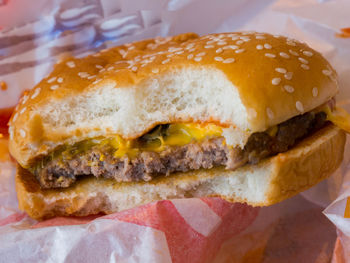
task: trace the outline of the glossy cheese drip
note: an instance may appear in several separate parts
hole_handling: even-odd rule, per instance
[[[348,133],[350,133],[350,114],[345,110],[339,107],[336,107],[336,108],[332,110],[327,106],[324,110],[325,111],[327,115],[327,119],[337,126],[341,129]]]
[[[158,152],[163,151],[166,146],[180,146],[185,145],[194,141],[200,141],[208,137],[216,137],[221,136],[222,132],[222,128],[214,124],[179,123],[181,124],[171,124],[167,130],[167,134],[168,135],[164,136],[160,133],[155,135],[153,139],[145,144],[140,146],[139,144],[135,143],[135,140],[126,140],[121,137],[117,135],[112,138],[104,139],[100,142],[103,144],[110,144],[115,150],[114,157],[120,158],[126,155],[133,157],[134,156],[141,151],[151,151]]]

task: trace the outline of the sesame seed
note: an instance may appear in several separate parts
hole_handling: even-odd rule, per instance
[[[134,66],[130,69],[134,72],[136,72],[138,68],[135,66]]]
[[[238,49],[238,46],[234,45],[228,45],[222,48],[225,49],[234,49],[232,50],[237,49]]]
[[[197,48],[192,48],[188,50],[190,52],[194,52],[196,49]]]
[[[308,70],[311,68],[309,66],[305,64],[302,64],[300,65],[303,69]]]
[[[207,49],[214,48],[216,46],[212,45],[205,45],[204,48]]]
[[[294,72],[288,72],[284,75],[285,79],[290,80],[292,79],[293,73]]]
[[[306,56],[310,57],[314,54],[310,51],[303,51],[303,54]]]
[[[221,57],[215,57],[214,60],[218,61],[222,61],[225,60]]]
[[[182,48],[178,47],[169,47],[168,51],[171,52],[176,52],[182,50]]]
[[[27,107],[23,107],[19,113],[19,114],[23,114],[25,112],[26,108]]]
[[[257,117],[257,113],[255,109],[251,108],[248,108],[248,115],[252,118],[256,118]]]
[[[243,44],[245,42],[241,40],[239,40],[235,43],[238,45]]]
[[[246,42],[250,41],[250,38],[246,36],[240,36],[239,38],[244,41]]]
[[[245,51],[245,49],[239,49],[235,50],[235,53],[241,53]]]
[[[294,88],[292,86],[288,85],[284,85],[284,89],[289,93],[293,93],[294,92]]]
[[[96,84],[100,82],[102,79],[97,79],[93,82],[92,83],[92,84]]]
[[[234,41],[236,40],[240,38],[238,36],[234,36],[230,39],[233,41]]]
[[[179,55],[185,52],[182,50],[175,52],[175,54]]]
[[[27,95],[25,95],[24,97],[23,95],[22,104],[26,102],[28,100],[29,96]]]
[[[296,43],[295,42],[291,40],[287,40],[286,44],[287,42],[287,45],[296,46]]]
[[[54,85],[50,87],[51,90],[55,90],[60,87],[59,86],[59,85]]]
[[[227,42],[223,41],[219,41],[218,43],[217,41],[217,45],[227,45]]]
[[[299,101],[297,101],[296,104],[296,109],[301,112],[304,112],[304,108],[302,103]]]
[[[233,33],[231,34],[227,34],[227,37],[230,37],[228,38],[233,37],[237,37],[237,35]]]
[[[88,77],[90,75],[86,72],[79,72],[78,75],[79,77],[84,78]]]
[[[31,99],[35,99],[33,98],[37,97],[41,90],[41,88],[37,88],[37,90],[36,88],[32,96],[31,95]]]
[[[289,50],[289,53],[295,56],[299,56],[300,55],[296,52],[292,50]]]
[[[312,89],[312,93],[313,97],[316,97],[318,94],[318,89],[319,88],[315,87]]]
[[[267,39],[265,37],[261,35],[257,35],[256,38],[257,39]]]
[[[281,82],[281,78],[274,78],[273,77],[272,82],[273,85],[277,85]]]
[[[330,70],[326,69],[322,70],[322,73],[327,76],[330,76],[332,72]]]
[[[50,78],[48,81],[47,79],[47,83],[51,83],[55,81],[56,79],[56,77],[54,77]]]
[[[202,53],[199,53],[195,56],[203,56],[207,53],[205,52],[200,52]]]
[[[193,59],[197,62],[201,61],[202,59],[202,57],[196,57]]]
[[[170,58],[174,56],[176,54],[171,54],[173,53],[166,55],[166,57]]]
[[[256,49],[261,50],[263,49],[263,46],[262,45],[258,45],[257,44]]]
[[[282,57],[287,59],[291,57],[286,53],[284,52],[281,52],[278,54]]]
[[[196,45],[192,43],[191,43],[187,45],[186,48],[187,49],[191,49]]]
[[[155,74],[159,73],[159,69],[157,68],[155,68],[150,71],[153,71],[151,72]]]
[[[265,45],[264,43],[264,47],[267,49],[271,49],[273,47],[271,45],[266,43]]]
[[[94,66],[98,69],[101,69],[104,68],[100,65],[96,65]]]
[[[195,56],[193,54],[189,54],[187,57],[187,59],[191,59]]]
[[[63,78],[61,77],[60,76],[57,80],[58,83],[62,83],[63,82]]]
[[[207,45],[210,45],[216,42],[212,40],[206,42]]]
[[[75,66],[75,65],[74,61],[70,61],[66,62],[66,65],[70,68],[74,68]]]
[[[171,60],[169,58],[164,60],[160,63],[165,64],[167,63]]]
[[[146,47],[149,49],[154,50],[156,47],[156,45],[152,43],[149,43],[149,45],[148,43]]]
[[[16,112],[13,118],[13,121],[16,121],[17,117],[18,117],[18,113]]]
[[[118,51],[122,57],[123,58],[125,58],[127,54],[127,51],[123,50],[124,49],[119,49]],[[148,47],[151,48],[151,47],[152,46]]]
[[[269,53],[265,53],[266,58],[267,57],[274,58],[276,57],[276,55]]]
[[[25,138],[26,134],[26,132],[22,129],[20,129],[19,132],[22,138]]]
[[[220,53],[224,50],[221,48],[220,48],[216,50],[216,53]]]
[[[13,128],[11,125],[9,128],[10,139],[12,140],[13,138]]]
[[[117,61],[113,64],[119,65],[117,64],[129,63],[129,61],[125,61],[121,60],[119,61]],[[102,67],[101,69],[103,69]]]
[[[236,60],[233,58],[228,58],[224,60],[223,63],[232,63]]]
[[[274,118],[274,114],[272,110],[270,108],[266,108],[266,112],[269,119],[273,119]]]
[[[287,73],[287,70],[283,68],[275,68],[275,71],[283,74]]]
[[[111,71],[115,68],[112,66],[111,66],[107,68],[107,71]],[[88,75],[89,75],[89,74],[88,73]]]
[[[298,59],[301,63],[308,64],[309,62],[309,61],[301,57],[298,58]]]

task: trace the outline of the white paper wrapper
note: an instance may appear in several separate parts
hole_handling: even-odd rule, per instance
[[[216,198],[162,201],[104,217],[70,218],[56,218],[39,223],[18,210],[14,184],[15,167],[7,155],[1,154],[7,141],[0,138],[0,262],[214,262],[327,262],[331,260],[336,234],[334,226],[321,212],[326,207],[325,214],[338,228],[338,237],[333,262],[350,259],[350,218],[344,218],[347,199],[350,194],[350,174],[347,167],[350,156],[348,147],[342,167],[328,180],[294,198],[268,208],[254,208],[239,204],[231,204]],[[201,34],[229,31],[252,30],[286,35],[305,42],[325,55],[338,72],[341,90],[337,101],[345,103],[350,97],[350,38],[335,37],[341,29],[350,26],[349,12],[350,2],[346,0],[332,1],[272,1],[152,0],[127,1],[95,0],[78,1],[74,0],[38,1],[12,0],[0,1],[0,74],[0,83],[4,82],[0,88],[0,109],[14,107],[23,91],[31,88],[50,72],[54,63],[65,55],[83,56],[100,49],[131,41],[157,36],[165,36],[192,31]]]

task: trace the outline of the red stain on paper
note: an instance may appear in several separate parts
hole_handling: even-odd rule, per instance
[[[334,251],[333,249],[332,263],[344,263],[346,262],[344,256],[344,250],[340,240],[339,237],[338,237],[335,244]]]
[[[7,86],[6,82],[2,81],[0,81],[0,89],[3,91],[7,90],[8,87]]]
[[[79,225],[88,223],[101,216],[103,216],[100,214],[98,215],[91,215],[83,217],[73,217],[75,216],[67,217],[57,217],[43,221],[40,222],[32,226],[31,228],[38,228],[55,226],[72,225]]]
[[[346,27],[348,28],[342,28],[340,33],[336,33],[336,37],[341,38],[350,38],[350,27]]]
[[[4,226],[6,225],[15,223],[20,221],[23,220],[23,219],[28,217],[29,216],[25,213],[15,213],[5,218],[0,220],[0,226]]]
[[[8,135],[8,128],[7,124],[11,116],[14,109],[14,107],[9,107],[11,108],[4,108],[0,109],[0,133],[6,135]]]
[[[0,0],[0,5],[6,5],[9,1],[10,0]]]
[[[221,222],[217,228],[208,236],[204,236],[191,227],[191,226],[181,215],[171,201],[167,200],[160,201],[102,217],[108,219],[116,219],[122,221],[150,227],[160,230],[165,234],[172,259],[174,263],[181,262],[191,262],[195,263],[204,262],[211,262],[224,241],[238,234],[250,225],[258,215],[259,209],[244,204],[236,203],[233,204],[219,198],[202,198],[201,200],[221,218]]]

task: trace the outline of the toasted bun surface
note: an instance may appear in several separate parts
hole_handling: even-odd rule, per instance
[[[151,39],[120,46],[80,59],[71,58],[56,65],[52,73],[44,79],[32,90],[23,96],[10,121],[10,152],[24,168],[36,156],[46,154],[60,144],[72,143],[91,137],[118,134],[125,138],[136,138],[159,123],[180,122],[214,122],[233,127],[236,133],[246,137],[253,132],[265,130],[292,117],[315,108],[334,96],[337,91],[336,73],[325,59],[318,53],[303,43],[280,36],[273,36],[268,34],[244,32],[217,34],[200,37],[191,33],[172,37]]]
[[[255,206],[267,206],[281,201],[307,189],[330,175],[340,164],[342,160],[346,134],[334,125],[328,125],[303,141],[289,151],[267,159],[256,165],[246,165],[234,171],[217,168],[172,175],[168,177],[161,177],[150,182],[134,183],[117,183],[113,180],[90,178],[86,178],[81,180],[73,186],[63,190],[42,190],[34,177],[19,165],[16,180],[16,186],[20,208],[26,211],[31,217],[39,219],[62,215],[73,215],[82,216],[101,212],[110,213],[130,208],[150,202],[163,199],[190,197],[219,196],[231,202],[243,202]]]

